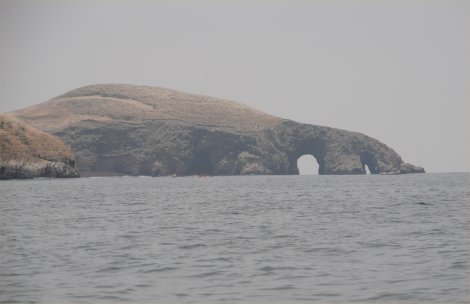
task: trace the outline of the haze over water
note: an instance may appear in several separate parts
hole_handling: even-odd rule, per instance
[[[470,299],[469,173],[387,176],[266,176],[157,178],[117,177],[102,178],[14,180],[0,182],[0,302],[63,303],[139,302],[176,303],[243,302],[383,303],[468,303]]]

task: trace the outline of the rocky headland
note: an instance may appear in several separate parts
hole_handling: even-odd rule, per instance
[[[363,134],[327,127],[300,123],[272,116],[237,102],[211,97],[184,93],[163,88],[117,84],[86,86],[61,95],[44,103],[8,114],[38,129],[61,138],[75,153],[77,166],[83,176],[101,175],[196,175],[298,174],[297,159],[304,154],[313,154],[319,165],[319,174],[366,174],[365,165],[372,174],[399,174],[425,172],[423,168],[404,163],[400,156],[394,150],[377,140]]]
[[[13,118],[8,115],[0,115],[0,179],[30,178],[41,177],[80,177],[75,167],[75,161],[71,149],[55,136],[47,134]]]

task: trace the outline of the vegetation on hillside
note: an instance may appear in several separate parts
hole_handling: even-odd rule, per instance
[[[74,160],[72,150],[57,137],[43,132],[25,124],[7,115],[0,115],[0,178],[26,178],[38,176],[53,176],[57,175],[57,171],[63,170],[66,166],[74,166]],[[69,168],[64,169],[69,172]]]

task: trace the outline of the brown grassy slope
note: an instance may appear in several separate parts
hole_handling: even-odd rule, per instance
[[[91,85],[77,89],[52,99],[47,102],[21,110],[13,112],[11,114],[39,129],[49,132],[57,132],[69,126],[85,120],[91,120],[106,123],[117,123],[140,124],[147,120],[175,120],[197,125],[217,126],[241,131],[245,130],[249,131],[261,129],[279,124],[283,119],[272,116],[240,103],[212,97],[190,94],[163,88],[120,84],[106,84],[104,85]]]
[[[73,154],[70,148],[66,145],[57,137],[43,132],[37,129],[27,125],[8,115],[0,115],[0,160],[5,161],[9,161],[13,160],[31,162],[38,160],[61,161],[73,159]]]

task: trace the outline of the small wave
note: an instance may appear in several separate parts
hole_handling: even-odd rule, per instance
[[[216,262],[225,262],[230,263],[234,261],[234,259],[232,258],[220,257],[216,257],[218,258],[204,258],[195,260],[195,262],[199,263]],[[210,266],[214,266],[216,265],[212,265]]]
[[[455,261],[457,262],[453,262],[449,268],[452,269],[464,269],[468,268],[468,263],[465,261]]]
[[[200,260],[203,261],[215,261],[228,262],[232,262],[233,260],[234,259],[223,257],[219,257],[217,258],[205,260]]]
[[[336,297],[341,295],[337,293],[316,293],[318,294],[314,294],[314,296],[321,297]]]
[[[270,266],[267,266],[263,267],[257,270],[265,272],[273,271],[275,268]]]
[[[207,247],[207,245],[206,244],[198,243],[197,244],[185,245],[177,247],[180,249],[184,249],[185,250],[197,248],[202,247]]]
[[[287,235],[289,234],[282,235],[283,234],[279,235],[275,235],[272,237],[277,238],[294,238],[297,236],[293,235]]]
[[[368,300],[374,300],[372,301],[381,300],[387,300],[391,299],[402,300],[409,300],[413,298],[414,297],[410,294],[400,293],[381,293],[381,294],[368,298]]]
[[[332,254],[347,254],[355,252],[355,250],[348,250],[337,248],[323,247],[319,247],[317,248],[312,248],[305,250],[304,251],[304,252],[309,253],[313,253],[318,252]]]
[[[142,272],[145,273],[149,273],[164,272],[176,270],[179,269],[176,267],[163,267],[159,268],[155,268],[144,271]]]
[[[383,243],[375,241],[370,241],[372,242],[359,242],[360,245],[371,248],[380,248],[387,247],[396,248],[400,248],[403,246],[399,244],[385,243]]]
[[[147,284],[136,284],[135,287],[140,288],[145,288],[150,287],[153,285]]]
[[[0,277],[4,277],[2,276],[9,277],[20,276],[23,274],[15,273],[0,273]]]
[[[211,229],[207,229],[203,232],[207,232],[205,233],[210,232],[222,232],[224,231],[220,229],[216,229],[212,228]]]
[[[238,215],[243,214],[237,211],[231,211],[229,212],[220,212],[220,214],[225,215]]]
[[[417,202],[412,204],[419,205],[427,205],[425,206],[429,205],[433,205],[431,203],[425,202]]]
[[[278,291],[287,290],[298,289],[292,285],[284,285],[282,286],[275,287],[269,288],[263,288],[260,290],[273,291]]]
[[[295,267],[283,266],[276,267],[270,266],[265,266],[260,268],[257,270],[265,272],[269,272],[277,270],[295,270],[299,269]]]
[[[135,248],[135,246],[133,245],[128,245],[118,248],[118,250],[126,250]]]
[[[107,295],[103,296],[98,296],[97,299],[102,300],[116,302],[129,302],[130,300],[129,298],[123,297],[112,295]]]
[[[96,288],[99,289],[108,289],[115,288],[115,286],[113,285],[97,285]]]
[[[123,235],[119,235],[118,237],[126,239],[132,239],[138,237],[134,234],[121,234]]]
[[[209,271],[211,272],[207,272],[194,275],[189,276],[189,277],[198,278],[203,278],[213,276],[219,275],[224,273],[221,271]]]
[[[161,226],[157,228],[161,229],[177,229],[181,227],[178,226]]]
[[[103,268],[97,270],[97,272],[113,272],[121,270],[123,268],[116,266],[111,266]]]
[[[113,293],[121,294],[123,295],[130,294],[136,291],[135,290],[134,288],[129,288],[131,287],[120,290],[114,291]]]

